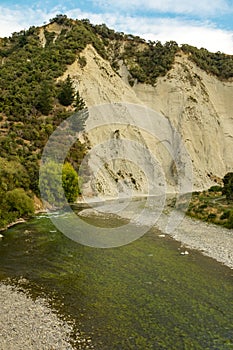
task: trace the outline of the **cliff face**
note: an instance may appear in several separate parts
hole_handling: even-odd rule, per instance
[[[147,192],[148,171],[157,184],[166,182],[166,190],[174,190],[177,185],[176,176],[177,166],[174,162],[174,141],[174,127],[178,132],[190,157],[193,168],[193,189],[202,189],[211,186],[233,168],[233,82],[223,82],[201,70],[182,53],[177,55],[173,67],[165,77],[158,78],[156,86],[135,83],[133,87],[129,85],[126,78],[128,73],[124,66],[120,67],[119,75],[114,72],[109,63],[99,56],[90,44],[83,52],[87,64],[82,69],[77,60],[67,70],[62,79],[69,74],[77,85],[82,96],[89,107],[105,104],[124,103],[134,104],[146,107],[156,112],[146,112],[147,116],[142,116],[145,124],[137,125],[138,123],[131,112],[123,113],[119,112],[114,119],[109,118],[111,106],[107,114],[102,112],[100,120],[103,125],[93,128],[93,121],[98,113],[94,107],[87,121],[87,134],[92,150],[97,145],[101,145],[96,152],[90,151],[89,164],[95,173],[95,178],[90,179],[85,188],[88,195],[92,195],[96,192],[106,195],[115,196],[119,189],[119,183],[124,182],[124,191],[128,190],[138,194]],[[149,165],[153,163],[150,157],[155,158],[157,163],[156,170],[157,174],[152,176],[153,169],[143,169],[143,158],[147,160]],[[133,147],[127,145],[124,140],[130,140],[134,142]],[[157,111],[163,120],[159,125]],[[116,139],[106,146],[105,141]],[[118,157],[117,161],[113,161],[114,157]],[[121,159],[125,154],[127,159]],[[151,132],[147,131],[149,126]],[[170,144],[168,148],[165,143]],[[156,133],[152,132],[157,128]]]

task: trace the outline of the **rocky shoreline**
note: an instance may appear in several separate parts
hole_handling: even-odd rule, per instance
[[[24,291],[20,290],[19,287],[14,287],[8,284],[0,283],[0,325],[0,350],[70,350],[79,349],[83,350],[88,349],[92,349],[91,340],[81,339],[78,334],[75,346],[74,348],[71,344],[71,336],[74,329],[72,322],[61,320],[54,311],[50,308],[45,298],[38,298],[34,300]]]
[[[192,249],[200,251],[203,254],[214,259],[232,269],[233,269],[233,230],[225,228],[221,226],[205,222],[185,216],[184,216],[181,222],[176,229],[168,234],[170,236],[177,241],[179,241],[184,248]],[[166,226],[168,219],[168,214],[162,213],[154,226],[160,231],[161,238],[166,232]],[[82,217],[94,215],[100,216],[99,211],[101,212],[101,207],[98,207],[98,210],[92,209],[85,209],[78,213]],[[132,219],[132,212],[130,211],[124,210],[116,214],[121,217],[128,220]],[[108,207],[108,212],[111,212],[111,203]],[[103,206],[103,212],[107,208]],[[113,213],[114,211],[114,205],[113,207]]]
[[[192,219],[188,217],[185,217],[179,227],[175,231],[171,233],[171,237],[180,242],[188,248],[198,250],[203,254],[214,259],[228,267],[233,269],[233,230],[224,228],[220,226],[209,223],[203,222],[196,219]]]

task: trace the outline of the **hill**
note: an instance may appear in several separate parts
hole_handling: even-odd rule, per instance
[[[219,52],[213,53],[187,45],[178,46],[175,42],[168,42],[163,45],[159,42],[147,42],[141,38],[111,30],[104,25],[93,25],[87,20],[71,20],[63,15],[57,15],[48,25],[41,27],[33,27],[0,40],[0,58],[1,62],[0,79],[0,107],[1,143],[0,192],[1,204],[0,225],[4,226],[17,217],[31,213],[32,204],[30,200],[39,195],[38,184],[38,172],[42,151],[50,135],[62,121],[85,106],[89,107],[104,103],[126,102],[146,106],[161,113],[176,127],[183,139],[193,162],[194,172],[194,189],[203,189],[218,181],[233,168],[232,152],[233,148],[233,79],[233,57]],[[137,188],[145,188],[140,173],[134,166],[119,164],[117,169],[107,169],[98,180],[103,195],[112,195],[117,191],[116,180],[121,177],[118,173],[121,167],[124,171],[124,177],[130,181],[137,194]],[[104,133],[111,132],[107,129],[94,133],[84,134],[83,141],[77,141],[67,156],[67,161],[71,162],[77,172],[87,149],[98,143]],[[127,138],[143,139],[144,144],[162,160],[164,156],[163,150],[156,150],[149,136],[130,130],[121,135]],[[170,187],[174,186],[174,174],[169,159],[165,176]],[[85,190],[88,195],[93,195],[93,187],[89,180]],[[85,120],[79,120],[79,131],[85,131]],[[15,199],[19,197],[21,202],[15,207]],[[29,208],[22,212],[21,206]],[[132,172],[135,178],[132,184]]]

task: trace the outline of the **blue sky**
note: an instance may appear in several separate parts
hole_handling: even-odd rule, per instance
[[[170,40],[176,40],[179,44],[186,43],[199,47],[204,47],[213,52],[220,51],[233,55],[233,0],[202,0],[199,2],[191,0],[87,0],[72,0],[62,1],[46,0],[42,1],[18,0],[0,0],[0,37],[11,35],[12,32],[19,31],[33,25],[41,25],[57,14],[62,13],[67,14],[69,17],[78,19],[87,18],[94,24],[106,23],[110,28],[127,33],[138,35],[148,40],[160,40],[163,42]]]

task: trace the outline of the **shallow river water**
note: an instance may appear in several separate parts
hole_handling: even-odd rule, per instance
[[[42,294],[51,298],[51,304],[60,314],[75,320],[76,325],[85,337],[91,338],[94,348],[98,350],[124,350],[133,349],[137,350],[176,349],[233,349],[233,271],[210,258],[204,256],[197,251],[189,251],[190,255],[181,255],[180,244],[167,236],[161,238],[161,232],[155,228],[150,229],[144,236],[127,245],[116,248],[101,249],[84,246],[66,237],[55,228],[47,215],[39,215],[28,222],[9,229],[0,243],[0,280],[10,278],[15,281],[23,278],[29,281],[25,286],[34,297]],[[122,220],[115,218],[104,221],[105,225],[120,225]],[[100,226],[101,218],[88,218]]]

